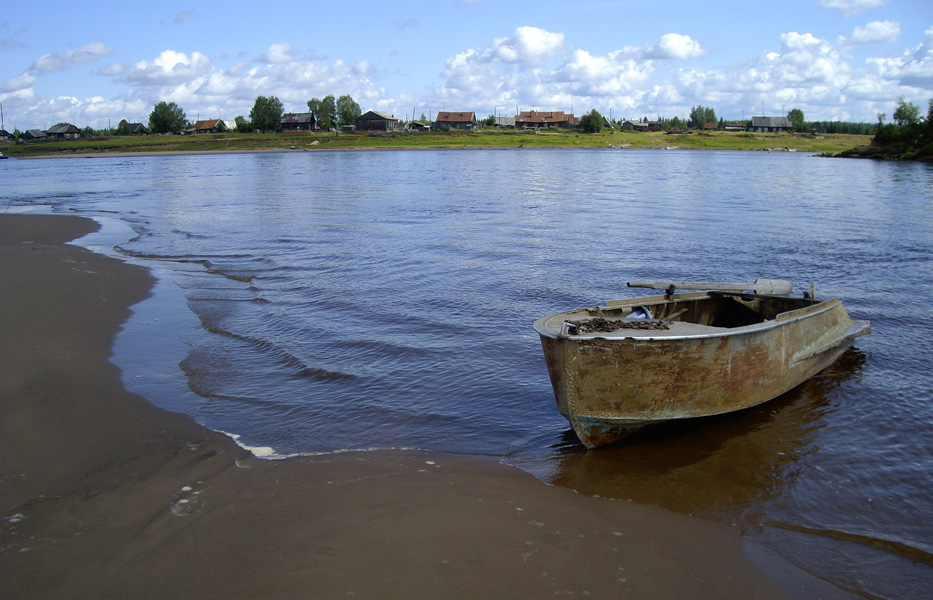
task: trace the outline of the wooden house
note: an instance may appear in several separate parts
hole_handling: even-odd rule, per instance
[[[793,125],[787,117],[777,117],[753,116],[750,131],[765,133],[774,133],[793,130]]]
[[[396,131],[399,129],[398,120],[389,114],[375,111],[367,111],[356,120],[356,130],[360,131]]]
[[[58,139],[78,139],[80,136],[80,130],[75,126],[69,123],[58,123],[47,130],[46,133],[48,137]]]
[[[199,134],[208,133],[218,133],[226,131],[226,127],[221,119],[212,119],[210,120],[201,120],[196,122],[188,131],[191,133]]]
[[[453,129],[476,130],[478,126],[474,112],[460,112],[440,111],[432,126],[432,130],[441,130],[446,128]]]
[[[305,113],[286,113],[282,116],[281,123],[283,131],[312,131],[315,129],[316,121],[312,112]]]
[[[130,135],[147,135],[151,133],[149,129],[145,125],[141,123],[128,123],[128,130]]]
[[[521,111],[515,118],[515,126],[521,128],[543,129],[556,127],[565,128],[570,128],[578,126],[578,122],[574,115],[565,113],[562,111],[551,111],[547,112],[533,111]]]
[[[23,132],[22,137],[23,140],[28,142],[33,141],[43,141],[49,139],[45,132],[37,129],[30,129]]]

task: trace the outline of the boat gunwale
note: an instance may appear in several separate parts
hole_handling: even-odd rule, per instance
[[[550,329],[544,332],[537,324],[563,314],[569,314],[589,310],[584,308],[550,314],[536,321],[533,327],[541,336],[556,340],[566,340],[576,342],[594,340],[619,341],[627,340],[640,341],[674,341],[731,337],[772,330],[834,309],[843,303],[837,298],[815,299],[813,304],[779,314],[773,319],[734,328],[716,328],[710,327],[711,331],[702,333],[665,335],[654,335],[651,330],[632,330],[620,329],[608,334],[602,332],[579,335],[564,335],[560,330],[554,331]],[[668,301],[679,300],[700,300],[714,297],[709,293],[690,293],[668,299],[664,296],[656,296],[632,299],[624,301],[612,301],[598,308],[615,308],[629,304],[638,304],[657,299]],[[754,294],[742,294],[758,298],[789,298],[789,296],[766,296]],[[619,331],[625,331],[623,335],[612,335]],[[803,311],[803,314],[794,314]]]

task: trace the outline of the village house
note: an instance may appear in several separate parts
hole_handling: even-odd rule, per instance
[[[645,132],[649,131],[649,127],[648,123],[638,121],[624,120],[621,127],[625,131],[638,131]]]
[[[753,116],[751,126],[749,131],[765,133],[775,133],[785,131],[790,131],[794,128],[788,117],[777,117]]]
[[[578,122],[574,115],[565,113],[562,111],[541,112],[537,111],[521,111],[515,118],[515,126],[523,128],[541,129],[557,127],[564,128],[569,128],[577,126]]]
[[[283,131],[312,131],[315,129],[316,121],[312,112],[305,113],[287,113],[282,116],[281,123]]]
[[[28,142],[35,141],[43,141],[49,139],[45,132],[37,129],[30,129],[23,132],[22,137],[23,140]]]
[[[141,123],[129,123],[128,126],[129,135],[147,135],[151,133],[149,129],[145,125]]]
[[[15,141],[13,135],[5,130],[0,129],[0,141]]]
[[[432,130],[440,130],[445,128],[456,129],[474,130],[478,128],[478,124],[474,112],[458,112],[440,111],[432,126]]]
[[[78,139],[80,136],[80,130],[74,125],[67,123],[59,123],[49,128],[46,132],[47,136],[56,139]]]
[[[367,111],[356,120],[356,130],[367,131],[397,131],[399,128],[397,119],[388,114],[375,111]]]
[[[186,133],[200,134],[207,133],[218,133],[226,131],[226,127],[221,119],[212,119],[210,120],[199,120],[186,131]]]

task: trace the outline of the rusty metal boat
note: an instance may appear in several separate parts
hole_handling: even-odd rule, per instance
[[[541,340],[559,411],[567,418],[580,441],[589,448],[613,443],[646,426],[673,420],[721,414],[752,407],[785,393],[832,364],[858,337],[871,331],[868,320],[851,320],[840,299],[816,299],[815,286],[801,296],[794,297],[792,281],[759,279],[752,284],[658,281],[629,283],[629,287],[643,287],[666,290],[665,295],[610,301],[603,305],[547,315],[533,324]],[[677,290],[704,290],[683,293]]]

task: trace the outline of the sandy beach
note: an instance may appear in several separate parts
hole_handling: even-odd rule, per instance
[[[832,588],[777,560],[767,576],[747,558],[750,544],[735,529],[648,506],[584,496],[567,489],[546,486],[529,475],[489,458],[405,452],[355,452],[271,461],[254,458],[226,436],[201,427],[185,416],[164,412],[123,388],[118,368],[108,361],[114,337],[135,303],[147,297],[154,281],[147,270],[65,243],[97,229],[95,221],[71,216],[0,215],[0,496],[0,598],[535,598],[559,596],[602,598],[742,598],[835,597]]]

